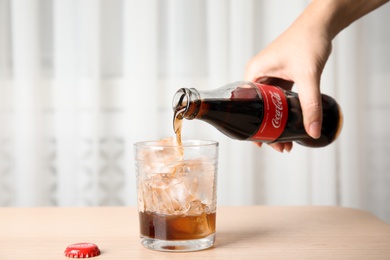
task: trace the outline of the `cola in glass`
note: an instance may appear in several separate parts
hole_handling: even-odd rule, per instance
[[[134,143],[136,168],[138,207],[140,226],[141,243],[148,249],[173,252],[185,252],[201,250],[211,247],[215,243],[216,223],[216,204],[217,200],[216,191],[217,182],[218,142],[207,140],[182,140],[179,144],[173,136],[159,140]]]

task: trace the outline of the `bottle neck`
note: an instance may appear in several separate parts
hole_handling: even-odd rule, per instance
[[[199,111],[201,100],[200,94],[196,89],[192,88],[181,88],[175,93],[172,106],[174,111],[177,118],[181,119],[185,118],[186,119],[191,120],[195,118]]]

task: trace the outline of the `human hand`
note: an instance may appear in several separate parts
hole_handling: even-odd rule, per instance
[[[322,115],[322,109],[320,87],[320,80],[322,72],[331,52],[332,47],[331,42],[332,38],[326,29],[309,22],[304,17],[300,17],[289,28],[267,47],[256,55],[248,62],[245,74],[245,80],[270,84],[275,85],[290,90],[294,83],[298,89],[298,93],[302,109],[305,129],[308,134],[314,138],[319,138],[321,133]],[[274,143],[270,145],[280,152],[292,150],[292,142]]]
[[[297,19],[288,29],[266,48],[251,59],[247,66],[245,74],[245,80],[256,82],[261,82],[276,85],[283,88],[291,89],[293,84],[297,85],[300,102],[302,108],[305,130],[312,138],[319,138],[321,133],[322,117],[322,109],[320,87],[320,80],[322,72],[331,52],[332,46],[332,39],[341,31],[356,20],[386,3],[390,0],[374,0],[370,1],[362,0],[330,0],[326,1],[320,0],[312,0],[302,13]],[[290,151],[292,147],[292,142],[282,143],[271,144],[275,149],[282,152],[284,150]]]

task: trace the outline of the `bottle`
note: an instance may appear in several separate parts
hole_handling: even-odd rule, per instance
[[[178,90],[174,96],[173,103],[176,118],[189,120],[196,119],[204,121],[212,125],[224,134],[234,139],[268,143],[294,141],[302,145],[310,147],[323,147],[328,145],[334,141],[338,136],[341,130],[343,121],[341,109],[334,99],[322,93],[323,119],[320,139],[314,139],[307,134],[304,128],[302,111],[297,93],[285,90],[276,86],[243,81],[230,84],[214,90],[208,91],[199,91],[193,88],[182,88]]]

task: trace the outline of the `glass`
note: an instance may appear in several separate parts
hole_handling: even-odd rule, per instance
[[[216,195],[218,152],[218,143],[214,141],[193,140],[183,141],[182,146],[174,145],[172,139],[164,139],[160,141],[147,141],[134,144],[137,179],[138,203],[141,243],[147,248],[152,250],[181,252],[201,250],[211,247],[215,242],[216,219]]]

